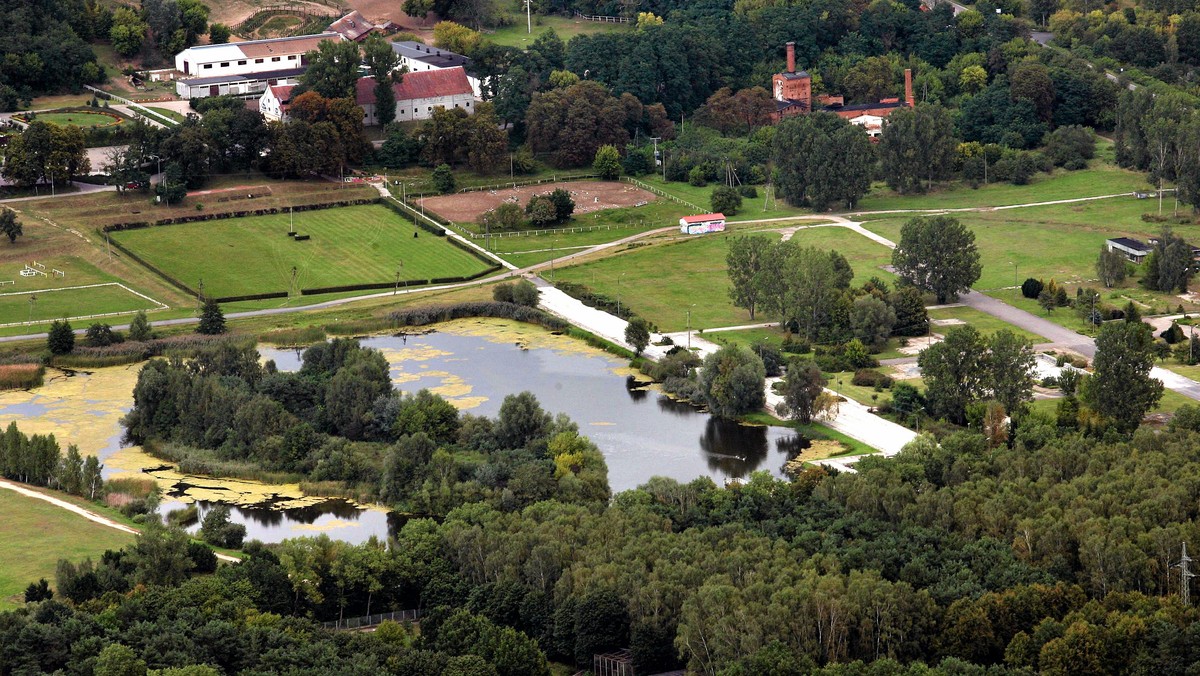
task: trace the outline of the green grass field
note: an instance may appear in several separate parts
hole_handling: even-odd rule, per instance
[[[58,290],[46,290],[10,295],[0,295],[0,324],[30,321],[43,321],[87,315],[100,315],[112,313],[133,313],[137,311],[155,309],[157,305],[119,286],[115,284],[95,287]]]
[[[890,249],[858,233],[843,227],[818,227],[799,230],[794,233],[791,239],[802,246],[836,250],[846,257],[854,271],[853,285],[861,285],[872,277],[878,277],[891,285],[896,276],[880,267],[890,264],[892,253]]]
[[[565,44],[574,36],[582,34],[613,31],[632,30],[632,26],[628,24],[618,24],[590,22],[557,16],[542,16],[534,17],[533,33],[529,33],[525,13],[510,15],[512,23],[508,26],[497,29],[493,32],[485,34],[488,40],[498,45],[524,48],[530,45],[543,33],[551,29],[555,31]]]
[[[83,128],[105,126],[119,124],[123,121],[109,116],[97,113],[76,111],[72,112],[43,112],[36,115],[36,120],[63,126],[77,126]]]
[[[707,235],[657,245],[636,247],[620,255],[557,270],[554,275],[559,279],[586,285],[600,293],[616,299],[619,290],[622,301],[637,314],[656,324],[663,331],[683,331],[687,325],[687,310],[691,308],[692,327],[717,327],[750,323],[748,312],[733,306],[729,299],[725,260],[728,247],[729,235]],[[774,319],[760,315],[754,321],[762,322]],[[761,236],[778,238],[777,234],[765,233]]]
[[[54,505],[7,490],[0,490],[0,514],[5,515],[0,521],[0,610],[13,608],[23,600],[20,595],[28,584],[44,577],[53,584],[57,561],[62,558],[78,561],[90,556],[95,561],[106,549],[117,549],[133,542],[133,536],[92,522]]]
[[[488,266],[472,255],[415,226],[381,205],[367,205],[296,213],[294,217],[294,230],[313,239],[299,242],[287,236],[290,215],[284,214],[154,227],[114,233],[113,238],[168,274],[192,286],[203,280],[205,292],[217,297],[288,291],[293,267],[297,270],[296,289],[393,282],[399,270],[401,281],[472,275]]]
[[[1150,189],[1144,174],[1123,169],[1095,160],[1088,170],[1073,171],[1057,170],[1051,174],[1038,173],[1028,185],[1019,186],[1008,183],[994,183],[974,189],[957,181],[945,186],[935,186],[934,192],[921,195],[897,195],[883,184],[875,184],[869,194],[856,206],[855,211],[867,211],[897,209],[930,209],[1012,205],[1123,193]]]
[[[984,212],[952,214],[975,232],[983,269],[976,289],[995,289],[1014,286],[1028,277],[1066,281],[1095,279],[1095,262],[1106,238],[1128,236],[1142,239],[1160,232],[1162,225],[1141,220],[1142,214],[1158,210],[1156,201],[1127,198],[1114,198],[1087,202]],[[899,215],[865,222],[864,227],[895,241],[899,241],[901,225],[916,215]],[[1200,225],[1173,225],[1173,229],[1188,241],[1200,241]],[[1164,201],[1164,212],[1170,214],[1174,202]]]
[[[175,111],[170,109],[152,106],[146,106],[147,109],[159,114],[169,119],[175,120],[177,122],[182,122],[186,120],[185,116]]]
[[[1046,342],[1045,338],[1036,334],[1021,329],[992,316],[970,307],[956,307],[930,310],[929,314],[930,320],[957,320],[974,327],[983,335],[990,335],[1004,328],[1035,343]],[[934,325],[930,328],[933,332],[945,335],[949,331],[961,326],[962,324]]]

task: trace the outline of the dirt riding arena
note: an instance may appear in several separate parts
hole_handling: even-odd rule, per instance
[[[453,222],[475,222],[481,214],[507,201],[517,203],[523,208],[532,197],[549,193],[558,188],[569,190],[576,205],[574,213],[578,215],[613,208],[639,206],[655,200],[655,195],[641,188],[615,181],[569,181],[495,190],[486,190],[423,198],[419,202],[424,207]]]

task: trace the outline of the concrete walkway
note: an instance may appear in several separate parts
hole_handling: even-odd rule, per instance
[[[127,533],[137,535],[141,532],[136,529],[120,523],[89,510],[69,502],[26,487],[20,484],[0,479],[0,488],[11,490],[27,497],[39,499],[76,514],[95,523]],[[240,563],[240,559],[224,554],[216,553],[217,558],[224,561],[235,563]]]
[[[847,399],[840,404],[838,417],[822,424],[880,451],[887,457],[894,455],[916,435],[911,430],[886,420],[870,412],[868,407]],[[632,350],[623,338],[628,322],[602,310],[586,306],[580,301],[553,287],[543,280],[535,279],[540,295],[540,307],[598,336]],[[692,331],[691,344],[694,352],[702,358],[721,348]],[[766,398],[768,411],[775,415],[775,407],[784,399],[772,391],[772,385],[780,379],[774,378],[766,381]],[[654,359],[663,358],[670,347],[650,345],[643,353]],[[687,345],[687,332],[665,334],[677,345]]]
[[[874,448],[879,449],[883,457],[892,457],[899,453],[903,446],[917,437],[915,432],[872,413],[868,407],[826,388],[826,391],[842,399],[839,405],[838,415],[831,421],[820,423],[830,428]],[[783,397],[773,391],[772,385],[782,379],[773,378],[767,380],[767,409],[775,414],[777,406],[783,402]]]

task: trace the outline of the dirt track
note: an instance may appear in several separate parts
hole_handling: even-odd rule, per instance
[[[524,207],[533,196],[547,194],[558,188],[569,190],[576,204],[575,214],[582,214],[606,209],[635,206],[657,200],[655,195],[643,189],[615,181],[573,181],[552,183],[490,191],[479,191],[424,198],[418,202],[426,208],[453,222],[475,222],[479,215],[507,201],[512,201]]]

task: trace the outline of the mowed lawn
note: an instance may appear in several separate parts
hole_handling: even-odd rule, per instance
[[[154,309],[157,305],[115,284],[80,289],[46,290],[0,295],[0,324],[30,321],[44,321],[78,316],[130,312]]]
[[[312,236],[309,241],[295,241],[287,235],[290,221],[288,213],[154,227],[113,233],[115,240],[163,271],[195,289],[202,279],[205,293],[217,297],[288,291],[294,266],[297,290],[395,281],[398,271],[402,282],[420,283],[433,278],[467,276],[487,269],[485,262],[424,230],[420,230],[385,207],[376,204],[301,212],[294,215],[294,228],[299,234]]]
[[[124,120],[103,114],[86,112],[64,112],[60,113],[37,113],[35,120],[62,126],[77,126],[83,128],[104,126],[121,124]]]
[[[621,303],[665,331],[679,331],[687,328],[687,311],[691,309],[691,326],[695,328],[728,326],[750,323],[748,312],[733,305],[729,299],[726,257],[730,235],[704,235],[657,245],[636,247],[615,256],[556,270],[554,275],[557,279],[582,284],[613,299],[620,297]],[[774,320],[759,313],[754,321],[761,322]],[[760,236],[778,239],[779,233],[761,233]]]
[[[981,255],[982,275],[975,288],[983,290],[1015,286],[1028,277],[1066,281],[1095,279],[1095,262],[1106,239],[1119,236],[1129,236],[1143,240],[1161,231],[1162,225],[1143,221],[1142,214],[1157,212],[1157,201],[1123,197],[1085,202],[984,212],[951,213],[974,232]],[[919,213],[866,221],[863,226],[898,243],[902,224]],[[1200,242],[1200,225],[1172,225],[1175,232],[1191,242]],[[1168,215],[1173,212],[1173,201],[1164,199],[1164,213]]]
[[[895,279],[895,275],[881,268],[891,263],[892,250],[885,246],[847,228],[835,226],[825,226],[797,230],[790,239],[802,246],[838,251],[846,258],[855,273],[852,284],[856,286],[861,285],[874,276],[892,285]]]
[[[524,12],[511,15],[512,24],[485,35],[487,40],[498,45],[524,48],[532,44],[542,34],[552,29],[565,44],[575,35],[601,32],[624,31],[633,31],[632,25],[626,24],[592,22],[557,16],[534,16],[531,34]]]
[[[57,560],[64,558],[77,562],[88,557],[98,560],[105,550],[120,548],[133,542],[132,535],[88,521],[80,516],[41,500],[24,496],[5,489],[0,489],[0,566],[0,610],[10,609],[23,600],[23,591],[28,584],[44,577],[53,584]]]

